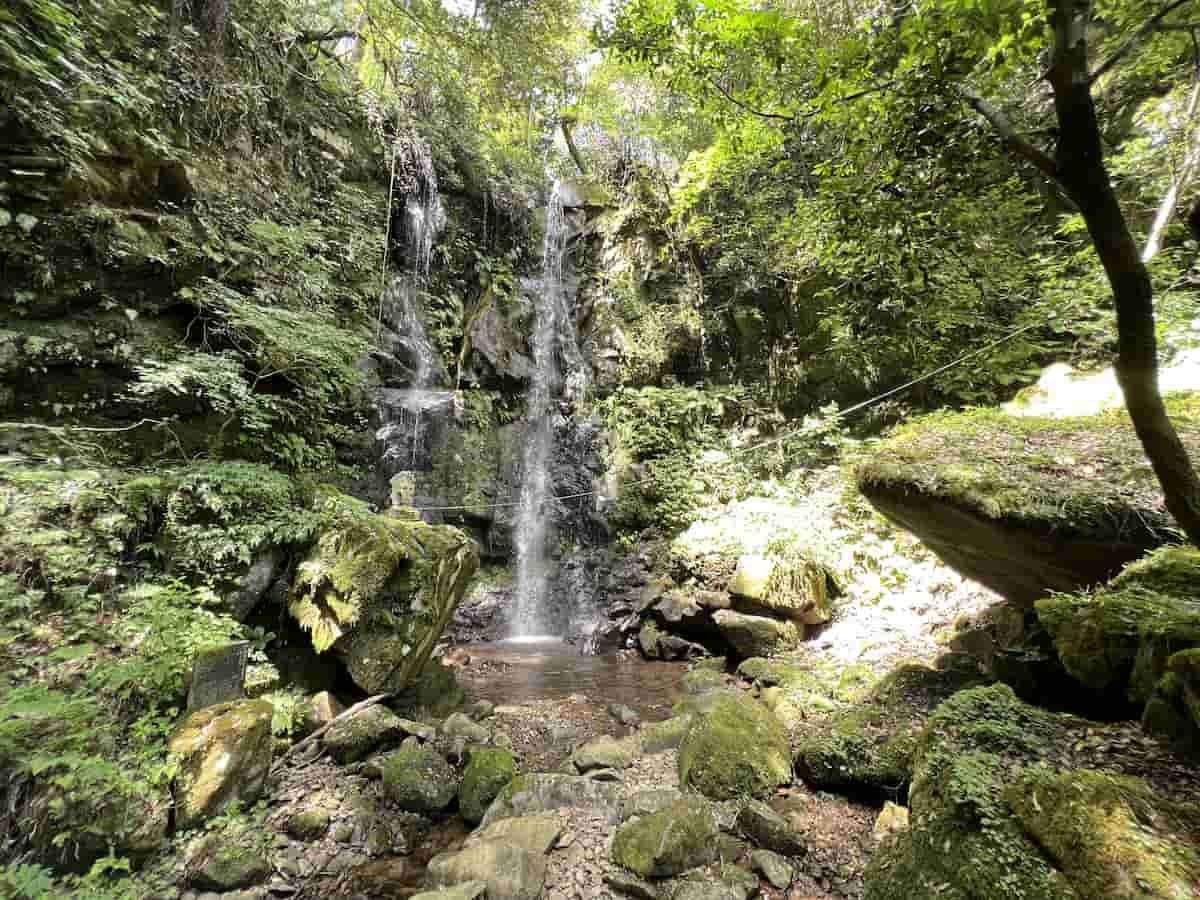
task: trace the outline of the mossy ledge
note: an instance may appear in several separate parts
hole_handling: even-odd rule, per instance
[[[937,708],[919,737],[910,799],[911,827],[886,840],[867,873],[867,900],[896,900],[928,896],[967,898],[1013,897],[1025,900],[1083,900],[1087,898],[1190,898],[1200,878],[1200,823],[1193,798],[1200,795],[1200,783],[1194,774],[1181,778],[1180,760],[1127,725],[1104,725],[1026,705],[1004,684],[962,690]]]
[[[1116,410],[1091,417],[1059,419],[1011,416],[993,408],[931,414],[895,430],[856,471],[858,487],[883,514],[914,533],[950,565],[1013,600],[1028,606],[1052,590],[1068,592],[1109,580],[1124,564],[1177,537],[1158,485],[1124,410]],[[1190,452],[1200,452],[1200,394],[1181,394],[1168,398],[1168,410]]]

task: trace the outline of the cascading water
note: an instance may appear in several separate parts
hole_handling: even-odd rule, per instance
[[[450,392],[433,390],[446,380],[440,357],[429,336],[422,319],[420,298],[428,279],[434,241],[445,220],[432,159],[421,144],[414,142],[408,146],[406,166],[410,188],[399,230],[407,256],[403,269],[392,276],[381,301],[380,330],[387,329],[387,340],[381,335],[381,343],[388,347],[390,357],[401,371],[400,382],[408,387],[382,389],[376,400],[381,425],[375,434],[379,444],[382,475],[388,479],[400,472],[415,471],[428,467],[428,455],[424,447],[424,424],[430,410],[445,404]]]
[[[554,626],[548,611],[548,581],[546,550],[547,525],[552,513],[550,494],[555,405],[563,387],[562,359],[565,346],[574,347],[574,322],[563,283],[563,262],[567,229],[561,192],[556,181],[546,207],[542,273],[537,295],[532,345],[534,368],[526,396],[526,429],[515,523],[515,607],[512,622],[512,637],[528,639],[549,634]]]

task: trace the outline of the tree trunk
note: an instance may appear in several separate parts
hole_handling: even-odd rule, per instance
[[[1161,248],[1163,234],[1173,215],[1182,192],[1188,185],[1200,159],[1200,129],[1193,128],[1193,123],[1200,101],[1200,76],[1193,85],[1185,115],[1186,146],[1184,159],[1161,202],[1150,230],[1142,254],[1143,261],[1148,262],[1154,258]]]
[[[1151,279],[1123,215],[1104,164],[1101,137],[1091,90],[1085,38],[1091,5],[1074,0],[1058,0],[1053,61],[1048,74],[1060,130],[1056,158],[1057,179],[1081,212],[1112,289],[1117,319],[1118,342],[1117,377],[1133,425],[1162,488],[1168,509],[1193,545],[1200,546],[1200,484],[1186,450],[1166,412],[1158,385],[1157,345]]]

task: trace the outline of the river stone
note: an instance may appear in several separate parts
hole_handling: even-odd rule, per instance
[[[399,743],[407,734],[401,719],[384,706],[378,704],[360,711],[333,724],[320,739],[335,761],[344,764],[361,760],[382,745]]]
[[[800,834],[795,831],[787,820],[765,803],[757,800],[751,800],[744,805],[738,814],[736,822],[738,828],[751,840],[760,847],[789,856],[803,855],[807,849]]]
[[[679,747],[678,768],[681,787],[695,789],[713,799],[723,800],[738,797],[763,797],[793,780],[789,741],[782,724],[760,703],[745,695],[723,692],[712,692],[701,697],[709,702],[709,711],[697,715]]]
[[[643,816],[652,814],[674,804],[683,797],[682,793],[673,789],[650,789],[636,792],[621,802],[621,822],[636,816]]]
[[[654,884],[621,869],[614,869],[604,874],[604,882],[619,893],[637,898],[641,900],[659,900],[660,892]]]
[[[799,625],[823,623],[830,618],[828,574],[822,566],[802,558],[744,554],[738,558],[737,565],[728,587],[730,594],[752,601],[752,605],[766,609]]]
[[[321,691],[311,697],[309,703],[310,719],[314,727],[318,727],[326,725],[336,719],[344,710],[340,702],[328,691]]]
[[[623,824],[616,832],[612,846],[612,858],[614,862],[642,877],[669,877],[713,861],[715,852],[715,842],[720,832],[717,819],[709,803],[697,797],[685,797],[659,811]]]
[[[738,866],[723,864],[714,872],[700,872],[692,873],[678,882],[670,900],[746,900],[755,894],[759,887],[759,878]]]
[[[200,890],[222,892],[228,892],[258,884],[268,878],[273,872],[273,867],[255,845],[254,836],[243,830],[234,834],[214,833],[205,838],[190,856],[187,865],[189,872],[187,879],[189,885]]]
[[[536,815],[516,817],[499,820],[471,835],[470,842],[477,841],[507,843],[536,854],[547,854],[562,832],[562,822],[555,813],[544,813]]]
[[[631,765],[635,757],[635,749],[629,741],[619,741],[608,734],[590,741],[575,750],[572,756],[572,761],[578,772],[585,773],[595,769],[625,769]]]
[[[640,731],[642,751],[648,754],[658,753],[665,750],[678,748],[692,721],[692,715],[679,715],[660,722],[643,725]]]
[[[182,829],[188,829],[221,812],[234,801],[248,807],[260,797],[272,761],[273,743],[271,728],[273,709],[269,702],[262,700],[242,700],[206,708],[189,714],[169,739],[168,750],[179,757],[179,769],[174,786],[176,825]]]
[[[698,667],[684,674],[682,681],[682,687],[686,693],[696,695],[705,693],[711,690],[719,689],[725,687],[725,678],[721,672],[705,667]]]
[[[887,801],[884,805],[873,827],[873,839],[878,842],[884,840],[893,835],[908,829],[909,825],[909,811],[906,807]]]
[[[440,729],[442,735],[451,740],[461,739],[466,743],[484,744],[489,741],[491,733],[486,727],[477,723],[464,713],[457,712],[446,718]]]
[[[752,851],[750,861],[754,871],[758,872],[775,888],[781,890],[786,889],[792,882],[794,875],[794,871],[791,864],[786,857],[772,851],[764,849]]]
[[[478,824],[501,789],[516,776],[516,762],[512,753],[505,749],[486,747],[471,749],[468,762],[458,793],[460,814],[469,824]]]
[[[433,888],[473,881],[485,883],[487,900],[538,900],[545,880],[547,863],[544,856],[507,843],[489,841],[472,844],[457,852],[440,854],[430,861],[427,871],[427,879]]]
[[[713,619],[724,637],[739,655],[746,657],[765,655],[794,648],[802,638],[802,630],[792,622],[759,615],[752,615],[731,610],[719,610],[713,614]]]
[[[459,786],[457,773],[438,752],[425,748],[400,750],[386,758],[383,764],[383,786],[385,794],[401,808],[409,812],[426,813],[442,810],[455,798]]]
[[[616,819],[622,795],[621,785],[607,782],[602,782],[581,776],[547,773],[518,775],[503,789],[489,808],[482,821],[485,826],[504,818],[528,815],[563,808],[595,808]]]
[[[487,888],[486,882],[478,881],[471,881],[456,885],[452,887],[439,890],[421,892],[412,896],[409,900],[478,900],[485,895]]]
[[[289,835],[299,840],[306,841],[316,840],[326,834],[332,816],[328,810],[320,806],[311,806],[293,813],[287,821],[286,829]]]

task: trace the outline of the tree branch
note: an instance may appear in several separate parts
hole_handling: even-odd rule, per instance
[[[303,44],[330,41],[336,41],[351,38],[357,39],[361,36],[358,31],[350,30],[335,30],[331,29],[326,31],[306,31],[298,33],[290,38],[296,43]]]
[[[709,81],[723,96],[727,100],[743,110],[758,117],[770,120],[793,121],[796,116],[762,111],[750,106],[739,99],[727,90],[714,78],[710,76]]]
[[[1089,82],[1094,82],[1110,70],[1122,60],[1153,32],[1159,30],[1162,19],[1175,10],[1192,1],[1190,0],[1173,0],[1152,16],[1115,52],[1096,69],[1089,77]]]
[[[1050,156],[1030,142],[1027,138],[1017,132],[1005,114],[970,88],[960,87],[958,93],[972,108],[992,126],[1012,152],[1030,162],[1049,178],[1058,180],[1058,166]]]

